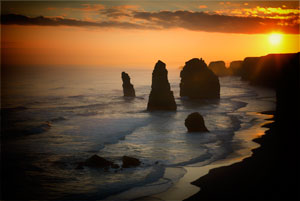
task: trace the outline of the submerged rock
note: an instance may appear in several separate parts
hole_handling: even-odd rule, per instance
[[[180,96],[183,97],[185,96],[193,99],[214,98],[219,98],[220,96],[220,86],[218,77],[207,67],[206,63],[201,59],[195,58],[186,62],[185,65],[180,74],[181,79],[180,88]]]
[[[124,96],[129,97],[135,97],[135,92],[134,87],[130,82],[130,78],[128,74],[124,72],[122,72],[122,77],[123,85],[122,83]]]
[[[116,164],[112,162],[107,160],[104,158],[98,156],[98,155],[94,155],[92,156],[83,162],[78,163],[78,165],[76,169],[83,169],[84,166],[96,168],[101,168],[108,169],[109,167],[114,168],[119,168],[119,165]]]
[[[173,94],[173,93],[170,89],[170,85],[167,77],[168,73],[165,66],[167,66],[163,62],[159,60],[156,64],[152,74],[152,83],[151,90],[148,103],[147,108],[148,111],[159,110],[176,110],[177,108]]]
[[[229,74],[229,70],[226,68],[225,63],[224,61],[213,61],[215,62],[210,62],[209,66],[207,67],[210,69],[218,76],[228,76]]]
[[[140,165],[141,164],[140,160],[132,157],[127,156],[123,156],[122,159],[123,164],[122,167],[123,168],[136,167]]]
[[[204,120],[201,114],[197,112],[196,112],[189,114],[185,121],[185,125],[187,128],[189,133],[190,132],[209,132],[205,125]]]

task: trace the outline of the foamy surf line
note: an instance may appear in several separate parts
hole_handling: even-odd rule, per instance
[[[144,198],[138,199],[139,200],[146,200],[152,198],[155,200],[183,200],[188,198],[195,194],[201,190],[200,188],[190,183],[196,180],[205,175],[211,170],[219,167],[228,166],[241,161],[251,156],[252,154],[252,150],[261,146],[253,141],[253,140],[260,137],[265,134],[266,128],[262,127],[263,125],[274,122],[271,120],[265,120],[274,117],[271,115],[263,114],[259,113],[254,114],[258,117],[261,123],[260,124],[256,124],[249,128],[245,130],[240,130],[234,133],[237,140],[245,139],[245,137],[252,140],[246,142],[244,148],[237,150],[229,155],[224,159],[216,161],[208,165],[197,167],[197,163],[192,165],[182,167],[186,170],[186,174],[175,184],[167,190],[167,191]]]
[[[219,167],[228,166],[241,161],[246,158],[250,157],[252,154],[252,150],[261,146],[253,141],[253,140],[262,136],[267,129],[263,125],[273,122],[272,120],[266,120],[274,117],[272,115],[250,112],[247,115],[255,116],[257,119],[255,124],[248,128],[236,131],[234,137],[233,141],[243,141],[243,146],[236,150],[225,158],[218,160],[206,165],[201,164],[201,162],[183,166],[171,167],[166,167],[165,172],[163,177],[157,181],[140,187],[136,187],[116,195],[107,198],[104,200],[165,200],[163,201],[172,200],[182,200],[187,199],[201,190],[198,186],[190,184],[194,181],[207,174],[211,170]]]

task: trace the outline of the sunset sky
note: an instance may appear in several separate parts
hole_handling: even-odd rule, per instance
[[[292,53],[300,51],[299,44],[299,1],[158,1],[113,1],[78,1],[28,2],[1,2],[1,43],[2,65],[9,66],[66,66],[99,67],[116,67],[153,68],[155,62],[159,59],[165,62],[168,68],[177,68],[184,65],[185,61],[195,57],[204,59],[206,63],[217,60],[224,60],[227,64],[234,60],[241,60],[248,56],[261,56],[271,53]]]

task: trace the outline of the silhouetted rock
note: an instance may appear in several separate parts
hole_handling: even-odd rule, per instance
[[[276,87],[282,70],[296,54],[270,54],[265,56],[259,57],[249,57],[245,58],[242,64],[242,66],[239,73],[243,80],[246,80],[250,82],[250,84],[263,86],[270,87]]]
[[[124,72],[122,72],[122,77],[123,85],[122,83],[124,96],[131,97],[135,97],[135,92],[134,87],[130,82],[130,78],[128,74]]]
[[[147,108],[148,111],[161,110],[176,110],[177,108],[173,94],[173,93],[170,89],[170,85],[167,78],[168,72],[166,69],[165,64],[159,60],[156,64],[152,74],[152,83],[151,90],[148,103]]]
[[[195,58],[186,62],[184,67],[180,74],[181,79],[180,88],[180,96],[182,97],[186,96],[190,98],[196,99],[209,98],[219,98],[220,96],[220,86],[218,77],[207,67],[206,63],[201,59]]]
[[[289,126],[287,125],[291,125],[291,121],[295,121],[296,120],[299,124],[300,102],[299,98],[300,86],[300,53],[295,54],[291,54],[278,56],[276,57],[277,61],[283,57],[284,57],[284,61],[280,62],[282,64],[280,68],[279,77],[277,81],[276,90],[276,119],[282,122],[285,122],[286,127],[282,127],[285,128]],[[289,143],[290,139],[295,136],[294,132],[289,133],[291,136],[286,138],[287,143]],[[294,127],[298,129],[298,133],[299,135],[299,130],[298,126],[294,123]],[[285,134],[288,135],[288,132]],[[298,140],[295,141],[298,142]]]
[[[213,61],[212,63],[211,61],[208,67],[210,69],[218,76],[228,76],[229,74],[229,72],[225,65],[225,62],[223,61]]]
[[[189,114],[185,121],[185,125],[187,128],[189,133],[190,132],[209,132],[205,125],[204,120],[200,113],[196,112]]]
[[[119,165],[115,164],[114,163],[103,158],[98,156],[99,155],[93,155],[85,161],[83,162],[78,163],[78,167],[77,165],[76,169],[82,169],[84,166],[96,168],[104,168],[106,169],[110,167],[113,168],[119,168]]]
[[[123,162],[122,168],[126,168],[139,166],[141,164],[140,160],[132,157],[127,156],[123,156],[122,158],[122,162]]]
[[[229,74],[237,76],[241,75],[239,74],[242,64],[243,61],[232,61],[230,64],[228,71],[229,69]]]

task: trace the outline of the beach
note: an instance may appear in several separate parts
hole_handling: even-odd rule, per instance
[[[295,59],[295,63],[291,63],[282,67],[280,76],[276,79],[276,111],[266,113],[275,115],[275,122],[264,126],[270,129],[263,136],[254,140],[262,146],[253,150],[253,155],[249,158],[244,159],[242,162],[236,163],[227,167],[222,167],[212,170],[206,175],[191,183],[201,188],[201,191],[185,200],[299,200],[299,157],[299,150],[298,146],[299,138],[299,116],[294,114],[299,114],[299,65]]]
[[[193,185],[200,186],[201,191],[186,200],[271,200],[296,200],[297,196],[299,197],[299,182],[299,174],[294,174],[298,171],[296,162],[293,154],[297,153],[296,147],[288,146],[282,146],[282,140],[277,136],[281,134],[283,130],[277,122],[265,125],[265,126],[269,128],[265,135],[260,138],[253,140],[262,146],[253,150],[253,155],[249,158],[244,159],[242,162],[236,163],[227,167],[223,167],[211,170],[208,174],[193,182]],[[282,157],[288,157],[283,161],[279,161],[277,160]],[[283,149],[278,149],[279,145]]]

